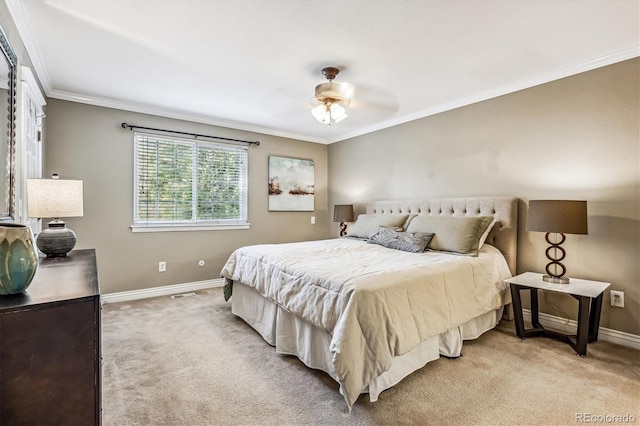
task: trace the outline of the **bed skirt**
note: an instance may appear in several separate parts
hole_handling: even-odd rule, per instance
[[[232,301],[232,313],[241,318],[259,333],[267,343],[275,347],[277,353],[296,356],[308,367],[324,371],[340,384],[332,364],[330,349],[331,335],[325,331],[290,313],[264,297],[252,288],[238,283],[234,283]],[[461,355],[463,341],[475,339],[485,332],[495,327],[501,318],[502,308],[479,316],[458,327],[453,328],[439,335],[426,340],[406,354],[394,358],[391,368],[373,380],[365,391],[369,393],[370,402],[375,402],[381,392],[392,387],[407,376],[440,356],[457,357]]]

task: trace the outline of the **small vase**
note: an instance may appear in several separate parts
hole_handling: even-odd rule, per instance
[[[35,239],[30,227],[25,225],[9,223],[0,224],[0,296],[17,294],[25,291],[30,284],[36,272],[38,266],[39,260],[38,252],[35,243]]]

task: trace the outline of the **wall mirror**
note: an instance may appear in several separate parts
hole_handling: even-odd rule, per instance
[[[2,28],[0,28],[0,46],[3,56],[0,60],[0,222],[12,222],[15,218],[15,125],[16,119],[17,57]]]

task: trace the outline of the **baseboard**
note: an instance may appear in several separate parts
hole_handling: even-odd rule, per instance
[[[171,295],[217,287],[222,287],[224,284],[224,279],[220,278],[218,279],[208,280],[157,287],[145,289],[111,293],[101,295],[102,303],[114,303],[149,298],[154,297]]]
[[[217,279],[194,282],[137,290],[105,294],[101,296],[102,303],[114,303],[183,293],[224,286],[224,279],[221,278]],[[598,336],[600,340],[606,341],[635,349],[640,350],[640,336],[603,327],[600,327]],[[552,328],[569,333],[574,333],[578,330],[576,321],[544,313],[539,313],[539,319],[541,324],[546,327]],[[523,309],[523,318],[527,321],[531,321],[531,314],[529,309]]]
[[[635,349],[640,350],[640,336],[608,328],[600,327],[598,334],[598,340],[606,341]],[[541,324],[546,327],[569,333],[577,333],[577,321],[539,312],[539,319]],[[531,320],[531,314],[529,309],[523,309],[523,316],[524,320],[529,321]]]

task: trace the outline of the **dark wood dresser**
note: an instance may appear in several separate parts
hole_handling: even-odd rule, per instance
[[[25,293],[11,296],[0,296],[0,425],[100,425],[101,418],[101,309],[95,250],[74,250],[62,258],[40,258],[40,264],[33,281]]]

